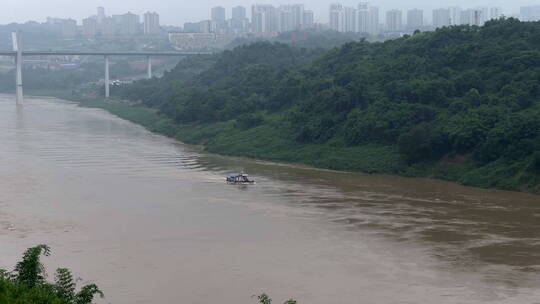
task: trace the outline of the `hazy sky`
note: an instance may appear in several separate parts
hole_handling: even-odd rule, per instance
[[[360,0],[307,0],[303,1],[293,0],[263,0],[259,1],[241,0],[128,0],[0,0],[0,24],[5,24],[13,22],[23,22],[29,20],[44,21],[47,16],[56,17],[71,17],[79,21],[83,18],[95,14],[96,6],[105,6],[107,14],[120,14],[129,11],[139,14],[149,10],[158,12],[161,16],[161,23],[169,25],[181,25],[187,21],[197,21],[209,18],[211,7],[219,5],[226,7],[228,16],[230,16],[230,8],[237,5],[249,6],[254,3],[280,4],[293,3],[304,3],[307,9],[314,9],[318,22],[327,22],[328,8],[330,3],[336,2],[356,7]],[[447,1],[433,0],[374,0],[370,3],[384,9],[391,8],[423,8],[428,9],[451,6],[473,7],[478,6],[501,6],[505,15],[517,13],[520,6],[540,4],[540,0],[451,0]]]

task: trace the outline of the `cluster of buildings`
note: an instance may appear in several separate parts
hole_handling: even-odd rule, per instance
[[[316,28],[333,30],[339,32],[353,32],[385,37],[398,35],[418,30],[427,30],[454,25],[482,25],[489,20],[503,17],[500,7],[480,7],[468,9],[457,7],[436,8],[428,13],[422,9],[412,9],[406,10],[394,9],[383,11],[367,2],[360,2],[355,8],[337,3],[329,5],[328,22],[324,24],[317,22],[313,11],[305,8],[303,4],[274,5],[260,4],[252,5],[250,12],[246,7],[240,6],[233,7],[229,13],[226,8],[220,6],[210,9],[210,18],[202,21],[185,23],[182,29],[177,29],[169,34],[169,40],[174,47],[182,50],[222,48],[237,38],[245,36],[266,37],[273,37],[283,32]],[[107,16],[103,7],[98,7],[96,15],[83,19],[81,25],[72,19],[48,18],[47,23],[60,27],[63,36],[70,39],[79,36],[92,39],[99,37],[113,39],[113,38],[158,35],[165,32],[160,26],[159,15],[154,12],[148,12],[141,16],[129,12],[124,14]],[[525,21],[540,21],[540,5],[521,7],[519,15],[510,15]]]
[[[368,34],[373,36],[388,37],[397,36],[417,30],[429,30],[454,25],[482,25],[489,20],[503,17],[500,7],[481,7],[465,9],[458,7],[450,7],[435,9],[428,12],[422,9],[411,9],[407,10],[393,9],[384,11],[368,2],[360,2],[356,8],[336,3],[330,5],[328,23],[323,24],[317,23],[313,11],[307,9],[301,4],[293,4],[276,6],[256,4],[251,7],[251,13],[248,18],[246,7],[238,6],[232,8],[230,18],[228,18],[226,9],[220,6],[212,8],[210,12],[211,19],[195,22],[185,23],[182,31],[177,33],[169,33],[169,40],[176,48],[184,50],[206,48],[220,48],[226,45],[239,36],[273,37],[283,32],[316,28],[328,29],[340,32],[351,32]],[[528,21],[540,19],[540,6],[521,7],[520,16],[512,16]]]
[[[380,11],[378,7],[374,6],[370,6],[368,2],[364,2],[359,4],[357,8],[344,6],[337,3],[330,5],[329,18],[329,28],[335,31],[342,32],[359,32],[373,34],[378,33],[380,28]]]
[[[372,35],[404,33],[411,32],[415,30],[430,30],[447,26],[458,25],[474,25],[481,26],[490,20],[501,18],[503,15],[501,8],[497,7],[480,7],[464,9],[460,7],[450,7],[435,9],[431,11],[431,16],[428,16],[423,9],[412,9],[406,10],[392,9],[382,13],[379,7],[370,5],[368,2],[362,2],[356,7],[349,7],[338,4],[334,4],[330,5],[329,19],[328,27],[333,30],[340,32],[354,32],[367,33]],[[540,5],[520,7],[520,14],[506,15],[508,17],[514,17],[524,21],[536,21],[540,20]]]
[[[462,9],[458,7],[442,8],[433,10],[432,13],[431,23],[426,22],[425,14],[423,9],[410,9],[405,12],[403,10],[395,9],[386,11],[382,19],[379,7],[372,6],[367,2],[361,2],[357,8],[344,6],[340,4],[333,4],[330,6],[329,21],[329,28],[339,32],[354,32],[367,33],[373,35],[377,35],[383,33],[405,32],[417,30],[438,28],[453,25],[482,25],[488,20],[501,18],[502,14],[501,9],[497,7],[486,7],[470,9]]]
[[[194,33],[226,33],[241,34],[250,33],[256,35],[265,36],[274,35],[277,33],[312,28],[315,24],[313,11],[305,9],[303,4],[282,5],[277,7],[270,5],[262,5],[258,4],[251,7],[251,20],[247,15],[247,8],[240,6],[232,7],[230,18],[227,18],[227,13],[225,7],[216,7],[212,8],[210,13],[211,19],[193,23],[184,23],[183,32]]]
[[[130,12],[118,15],[106,16],[104,7],[98,7],[96,15],[83,19],[81,26],[74,19],[47,18],[47,24],[56,25],[61,28],[62,36],[66,38],[74,38],[80,36],[91,39],[99,37],[111,39],[121,37],[133,37],[141,35],[151,36],[160,34],[161,30],[158,13],[153,12],[148,12],[143,15],[142,22],[140,16]]]
[[[193,23],[189,22],[184,24],[182,33],[169,33],[169,40],[176,49],[182,50],[205,49],[216,49],[224,47],[236,38],[244,36],[269,37],[273,37],[280,33],[284,32],[314,28],[315,24],[314,12],[311,10],[307,10],[303,4],[298,4],[282,5],[278,6],[257,4],[251,7],[251,18],[248,18],[247,9],[242,6],[237,6],[232,8],[230,18],[227,18],[227,10],[220,6],[212,8],[210,12],[211,19]]]

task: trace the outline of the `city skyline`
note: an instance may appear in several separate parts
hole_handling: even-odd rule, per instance
[[[164,0],[149,5],[141,1],[129,1],[129,7],[120,1],[111,1],[95,0],[78,3],[76,8],[68,0],[50,0],[44,5],[43,1],[29,0],[24,4],[14,0],[4,0],[3,9],[0,13],[0,25],[15,22],[37,21],[42,23],[47,17],[70,18],[80,21],[85,18],[99,6],[105,6],[110,14],[122,14],[129,11],[142,16],[147,11],[154,11],[159,12],[162,24],[167,25],[180,26],[187,22],[195,22],[200,20],[211,19],[211,7],[221,6],[226,9],[226,19],[231,18],[231,8],[237,6],[244,6],[249,9],[253,4],[261,4],[261,1],[236,0],[225,3],[217,1],[205,1],[197,4],[181,3],[170,0]],[[405,6],[402,2],[394,0],[377,0],[369,3],[380,8],[383,13],[393,9],[401,9],[406,19],[406,10],[416,8],[429,11],[443,7],[460,6],[464,8],[473,8],[479,6],[500,7],[506,15],[518,14],[521,6],[534,5],[531,1],[526,0],[520,1],[514,1],[510,4],[506,1],[486,1],[482,0],[470,1],[459,0],[444,4],[423,0],[408,1]],[[347,6],[357,7],[361,1],[343,0],[345,1],[313,1],[309,3],[298,1],[263,1],[276,6],[287,4],[302,4],[314,11],[315,23],[329,23],[328,9],[332,3],[338,3]],[[431,20],[431,13],[423,15],[427,20]],[[34,6],[28,5],[34,1]],[[248,9],[248,18],[251,13]]]

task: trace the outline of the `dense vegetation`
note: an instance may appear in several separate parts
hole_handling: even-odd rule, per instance
[[[30,248],[25,252],[21,261],[16,264],[15,269],[11,272],[0,269],[0,303],[5,304],[91,304],[95,296],[103,297],[103,293],[93,284],[83,286],[78,292],[76,288],[76,281],[69,270],[65,268],[60,268],[56,270],[54,283],[50,283],[45,280],[46,274],[40,259],[42,255],[47,256],[50,254],[50,248],[45,245],[39,245],[35,247]]]
[[[503,19],[489,22],[483,27],[468,26],[446,27],[433,32],[420,33],[381,43],[353,42],[323,54],[276,43],[257,43],[227,51],[213,57],[208,67],[193,77],[178,77],[181,66],[161,79],[140,82],[117,89],[115,94],[122,98],[141,101],[145,106],[158,109],[163,116],[173,121],[165,132],[190,142],[205,143],[209,151],[272,159],[298,161],[328,168],[414,175],[427,175],[458,181],[469,185],[538,191],[540,165],[540,23]]]

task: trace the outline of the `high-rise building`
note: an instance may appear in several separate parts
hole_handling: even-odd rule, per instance
[[[160,30],[159,14],[158,14],[154,12],[148,12],[144,14],[144,31],[143,31],[145,35],[155,35],[160,33],[161,29]]]
[[[86,18],[82,20],[82,32],[85,37],[90,38],[95,38],[97,34],[97,18],[89,17],[91,18]]]
[[[380,12],[379,7],[372,6],[371,5],[369,9],[370,11],[370,20],[371,18],[370,26],[370,30],[371,30],[370,34],[375,35],[379,33],[380,27]]]
[[[379,26],[379,8],[377,7],[370,6],[368,2],[361,2],[358,6],[357,13],[357,32],[363,33],[367,33],[371,35],[375,35],[378,34]]]
[[[72,19],[65,19],[61,21],[61,26],[62,36],[65,38],[73,38],[77,36],[78,30],[76,21]]]
[[[347,32],[357,32],[358,27],[357,24],[357,11],[355,8],[349,7],[344,7],[344,31]]]
[[[424,21],[423,10],[419,9],[412,9],[407,11],[407,28],[410,30],[416,30],[421,29],[424,25]]]
[[[115,37],[118,31],[117,32],[117,27],[115,22],[113,18],[111,17],[106,17],[102,20],[102,24],[99,25],[99,33],[102,37],[106,38],[111,39]]]
[[[294,29],[298,30],[303,28],[305,8],[303,4],[294,4],[290,6],[290,9],[292,13],[292,22]]]
[[[492,19],[497,19],[501,18],[502,14],[501,8],[497,7],[491,7],[490,10],[490,14],[489,19],[494,20]]]
[[[115,21],[117,28],[119,34],[125,36],[133,36],[139,33],[140,23],[140,17],[137,15],[130,12],[122,15],[113,15],[113,20]]]
[[[313,28],[315,25],[314,16],[314,12],[311,10],[304,10],[303,19],[303,28],[306,29]]]
[[[371,15],[370,11],[369,4],[368,2],[362,2],[358,5],[357,16],[357,31],[361,33],[370,33],[371,31],[370,27],[371,25]]]
[[[344,7],[340,4],[331,4],[330,7],[329,17],[330,23],[330,28],[335,31],[341,32],[345,32],[345,12]]]
[[[229,28],[234,32],[244,32],[248,30],[249,20],[246,16],[246,8],[241,6],[237,6],[232,9],[232,17],[229,23]]]
[[[217,7],[213,7],[211,10],[211,20],[214,21],[221,22],[225,22],[226,18],[226,12],[225,8],[224,8],[220,6]]]
[[[202,33],[211,33],[213,29],[212,28],[212,21],[210,20],[203,20],[198,23],[199,27],[199,32]]]
[[[387,11],[386,16],[386,25],[387,31],[395,31],[393,32],[401,31],[403,28],[403,20],[402,11],[400,10],[395,9],[393,10]]]
[[[540,20],[540,5],[535,5],[533,6],[529,6],[521,7],[520,10],[520,19],[523,21],[536,21]]]
[[[461,15],[462,9],[459,7],[451,7],[450,9],[449,7],[450,13],[450,25],[460,25],[462,24],[461,19]]]
[[[480,25],[482,25],[489,20],[489,8],[487,7],[480,7],[476,9],[481,12],[480,17]]]
[[[232,8],[232,20],[241,21],[245,19],[246,19],[246,8],[241,6],[237,6]]]
[[[218,33],[223,33],[228,31],[228,24],[226,21],[226,11],[224,7],[219,6],[211,9],[211,32]]]
[[[467,25],[473,25],[480,26],[484,23],[482,23],[483,18],[482,15],[482,11],[481,11],[477,9],[466,9],[468,10],[463,10],[461,13],[461,23]]]
[[[276,33],[278,28],[277,15],[277,11],[275,7],[271,5],[252,5],[252,29],[253,33],[260,34],[269,34]]]
[[[284,6],[280,6],[277,10],[277,24],[278,28],[277,30],[278,32],[282,32],[291,31],[295,29],[293,23],[293,15],[290,6],[286,5]]]
[[[439,8],[441,9],[437,9],[433,10],[433,25],[435,28],[439,28],[449,26],[451,25],[451,18],[450,9],[446,8]]]
[[[278,31],[281,32],[291,31],[301,29],[303,26],[304,6],[299,4],[295,5],[284,5],[280,6],[277,10],[278,26]]]
[[[329,13],[330,27],[332,30],[340,32],[358,32],[358,12],[355,8],[351,7],[346,7],[340,4],[336,3],[330,5]]]
[[[105,13],[105,8],[103,7],[98,7],[97,10],[97,22],[98,24],[102,24],[103,23],[106,16]]]
[[[116,15],[111,15],[111,17],[115,23],[118,28],[120,28],[120,27],[122,23],[122,15],[114,14]]]

